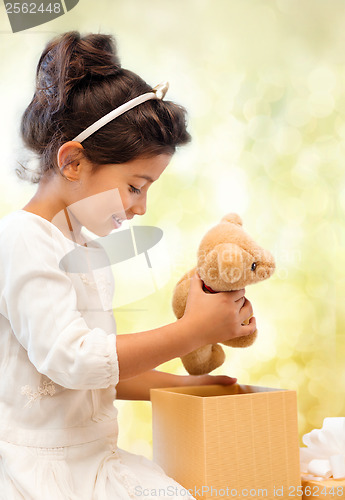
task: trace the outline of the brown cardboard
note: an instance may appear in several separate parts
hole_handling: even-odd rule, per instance
[[[197,498],[208,499],[229,498],[233,500],[245,497],[252,499],[282,499],[301,498],[301,489],[297,416],[297,404],[295,391],[235,384],[231,386],[214,385],[151,389],[153,425],[153,458],[167,473]]]
[[[330,479],[321,481],[307,480],[302,479],[303,496],[302,499],[305,500],[334,500],[345,499],[345,480]]]

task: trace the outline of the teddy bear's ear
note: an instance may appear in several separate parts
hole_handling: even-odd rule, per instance
[[[237,225],[242,226],[243,224],[241,217],[238,214],[234,213],[230,213],[226,215],[221,219],[221,223],[230,222],[228,223],[233,223]]]

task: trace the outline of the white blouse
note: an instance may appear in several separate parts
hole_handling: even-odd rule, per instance
[[[104,249],[94,242],[85,247],[76,244],[67,238],[56,226],[39,216],[19,209],[0,220],[0,440],[26,446],[59,447],[89,442],[117,432],[117,411],[113,403],[116,396],[115,387],[119,380],[119,372],[116,348],[116,326],[112,308],[112,299],[114,290],[113,277]]]

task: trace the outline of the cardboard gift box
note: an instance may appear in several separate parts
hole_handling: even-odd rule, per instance
[[[302,482],[303,494],[302,500],[334,500],[345,499],[345,479],[337,480],[339,479],[329,479],[321,481],[318,481],[310,479],[307,480],[302,478]]]
[[[214,385],[151,389],[153,429],[153,460],[164,469],[165,473],[173,478],[195,497],[205,499],[216,499],[249,497],[255,499],[301,498],[301,487],[297,415],[297,400],[295,391],[235,384],[231,386]]]

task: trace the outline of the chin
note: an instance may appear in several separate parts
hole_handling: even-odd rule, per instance
[[[95,234],[100,237],[104,237],[109,235],[114,229],[115,228],[113,228],[109,230],[99,231],[96,233]]]
[[[85,226],[85,228],[96,236],[99,237],[104,237],[109,235],[113,229],[114,228],[102,227],[104,228],[97,227]]]

